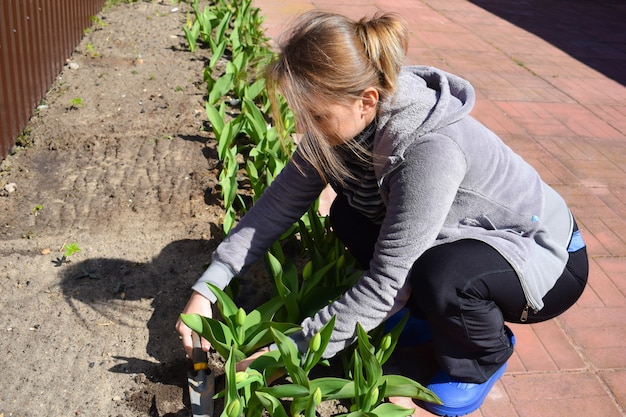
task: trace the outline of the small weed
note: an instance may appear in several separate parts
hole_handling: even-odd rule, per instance
[[[90,20],[91,20],[93,24],[99,28],[103,28],[107,26],[107,24],[101,19],[97,16],[91,16]]]
[[[530,72],[532,75],[536,76],[538,75],[521,60],[514,57],[510,58],[519,66]]]
[[[184,91],[184,88],[181,86],[176,86],[174,89],[175,92],[180,92]]]
[[[31,136],[31,129],[27,126],[22,132],[16,139],[15,145],[18,146],[25,148],[29,146],[33,143]]]
[[[32,213],[36,216],[37,216],[39,212],[43,210],[43,206],[42,204],[38,204],[32,209]]]
[[[81,107],[83,103],[83,99],[80,97],[76,97],[70,100],[70,110],[74,110],[79,108]]]
[[[92,43],[90,41],[86,46],[87,51],[87,55],[92,58],[96,58],[100,56],[101,55],[97,52],[96,52],[94,47]]]
[[[52,261],[55,267],[59,267],[72,261],[68,258],[75,253],[80,252],[80,248],[76,242],[72,242],[74,243],[64,244],[61,250],[64,250],[64,254],[60,258],[58,257]]]
[[[44,99],[42,99],[39,103],[36,109],[35,110],[36,114],[41,110],[48,108],[48,105],[46,100]]]
[[[66,244],[63,247],[64,251],[65,249],[64,255],[67,259],[68,258],[73,254],[81,251],[79,247],[77,242],[72,242],[72,243]]]

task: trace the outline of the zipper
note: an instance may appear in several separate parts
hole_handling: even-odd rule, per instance
[[[530,306],[527,302],[521,314],[520,318],[520,322],[525,323],[526,321],[527,323]],[[539,310],[533,309],[533,312],[536,314],[538,311]]]
[[[528,303],[527,303],[524,308],[520,317],[520,321],[523,323],[527,322],[528,316],[529,307]]]

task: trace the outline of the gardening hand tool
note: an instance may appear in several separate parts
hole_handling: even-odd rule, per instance
[[[214,375],[208,365],[208,360],[207,353],[202,350],[200,336],[194,332],[192,333],[193,345],[192,358],[194,371],[188,371],[188,380],[191,408],[193,417],[213,417],[213,397],[215,388],[214,383]]]

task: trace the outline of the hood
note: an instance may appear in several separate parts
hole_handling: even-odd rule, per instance
[[[399,75],[396,90],[393,96],[381,103],[378,119],[377,131],[374,143],[374,154],[383,159],[382,163],[386,165],[390,158],[392,163],[401,159],[405,149],[415,140],[419,137],[454,123],[470,113],[474,105],[475,99],[474,89],[467,80],[433,67],[419,66],[403,67]]]

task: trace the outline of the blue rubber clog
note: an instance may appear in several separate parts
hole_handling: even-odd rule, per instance
[[[398,340],[398,346],[418,346],[430,342],[432,339],[432,334],[429,322],[425,319],[417,318],[411,315],[408,320]],[[403,308],[387,319],[384,325],[384,332],[387,333],[393,329],[409,310],[405,308]]]
[[[497,380],[499,380],[506,370],[507,363],[505,362],[488,380],[480,384],[460,382],[443,371],[439,371],[432,379],[427,387],[440,398],[443,404],[424,403],[425,408],[433,413],[442,416],[453,417],[466,415],[476,410],[480,407]],[[515,339],[513,333],[507,328],[505,328],[510,338],[512,347],[515,345]]]

